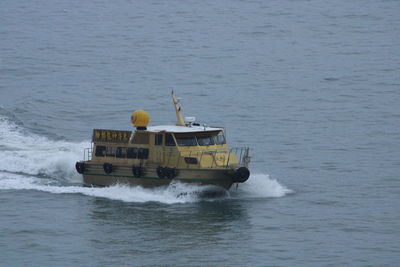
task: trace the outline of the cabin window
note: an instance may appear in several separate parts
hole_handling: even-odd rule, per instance
[[[213,138],[210,136],[206,137],[197,137],[197,140],[200,146],[208,146],[213,145],[215,144]]]
[[[175,133],[176,141],[177,139],[177,144],[180,146],[197,146],[197,142],[195,136],[192,134],[181,134]]]
[[[221,145],[226,144],[226,140],[224,135],[222,131],[221,132],[220,131],[216,137],[215,135],[215,142],[217,145]]]
[[[118,147],[116,151],[116,157],[119,158],[126,158],[127,150],[127,148],[125,147]]]
[[[132,158],[130,159],[134,158],[133,159],[137,158],[138,150],[137,148],[128,148],[127,151],[127,158]]]
[[[138,151],[138,159],[148,159],[149,151],[149,149],[143,148],[139,148]]]
[[[197,133],[196,135],[197,141],[200,146],[208,146],[213,145],[215,144],[214,139],[212,135],[212,133]]]
[[[136,131],[132,141],[133,144],[149,144],[149,134],[146,132],[140,132]]]
[[[163,141],[163,134],[155,134],[155,145],[162,145]]]
[[[109,157],[115,157],[116,149],[115,147],[106,147],[106,156]]]
[[[175,142],[173,137],[171,133],[166,133],[165,136],[165,145],[168,146],[175,146]]]
[[[187,164],[198,164],[198,162],[197,158],[193,157],[185,157],[184,159]]]
[[[98,157],[104,157],[105,155],[106,147],[104,146],[96,146],[95,156]]]

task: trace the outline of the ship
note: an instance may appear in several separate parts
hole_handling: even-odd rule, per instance
[[[117,184],[146,187],[167,186],[172,183],[177,182],[216,186],[229,190],[233,185],[246,182],[250,175],[249,166],[250,160],[249,147],[242,147],[230,148],[226,142],[225,127],[213,127],[197,123],[195,117],[183,117],[180,102],[172,90],[171,95],[177,121],[175,125],[148,126],[150,118],[147,112],[143,110],[137,110],[131,113],[131,122],[135,128],[134,131],[98,129],[93,129],[91,147],[84,149],[83,160],[76,162],[75,166],[78,173],[82,175],[84,184],[90,186],[111,186]]]

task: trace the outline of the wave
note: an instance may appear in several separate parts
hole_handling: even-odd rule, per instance
[[[190,203],[201,201],[212,201],[231,198],[231,194],[223,189],[212,186],[204,186],[192,184],[174,183],[168,186],[153,188],[145,188],[138,186],[133,187],[119,184],[108,187],[84,187],[80,185],[63,185],[53,179],[33,177],[21,174],[4,173],[0,173],[0,190],[32,190],[46,192],[56,194],[80,194],[93,197],[97,197],[126,202],[134,202],[138,203],[151,202],[157,202],[165,204]],[[239,198],[252,198],[281,197],[292,192],[292,191],[281,185],[276,180],[264,179],[267,175],[256,175],[257,178],[250,177],[248,183],[243,184],[241,188],[242,191]],[[262,179],[258,178],[265,177]]]
[[[254,198],[260,198],[281,197],[292,193],[294,191],[281,184],[275,179],[272,179],[268,174],[258,173],[253,173],[245,183],[238,186],[238,190],[241,196],[244,196]]]
[[[80,185],[62,185],[60,182],[50,178],[41,178],[24,175],[22,174],[0,173],[0,190],[33,190],[57,194],[80,194],[93,197],[97,197],[126,202],[144,203],[145,202],[157,202],[165,204],[190,203],[201,201],[211,201],[225,199],[248,199],[261,198],[282,197],[293,192],[293,191],[282,185],[277,180],[271,179],[265,174],[253,174],[246,183],[239,186],[239,190],[231,190],[232,194],[220,188],[209,186],[203,186],[191,184],[178,183],[174,183],[169,186],[154,188],[143,188],[139,186],[133,187],[122,185],[116,185],[101,188],[95,187],[84,187]]]
[[[201,198],[199,192],[204,192],[208,188],[194,185],[181,184],[177,184],[166,187],[162,187],[149,189],[140,187],[141,186],[132,187],[124,185],[116,185],[108,187],[85,187],[77,185],[64,186],[57,184],[51,179],[31,177],[25,175],[0,173],[0,190],[32,190],[46,192],[56,194],[80,194],[93,197],[97,197],[128,202],[144,203],[145,202],[157,202],[166,204],[185,203],[196,202]]]
[[[0,171],[4,171],[14,173],[22,173],[31,175],[66,179],[72,181],[79,181],[80,177],[75,170],[74,166],[75,162],[82,158],[84,148],[89,147],[90,143],[88,141],[84,142],[76,143],[65,141],[59,141],[51,140],[46,137],[31,133],[20,126],[12,122],[6,117],[0,117]]]

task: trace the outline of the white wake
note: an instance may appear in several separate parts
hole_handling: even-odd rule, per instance
[[[0,173],[0,190],[33,190],[57,194],[80,194],[93,197],[108,198],[106,199],[128,202],[144,203],[145,202],[157,202],[167,204],[186,203],[196,202],[206,198],[201,197],[204,192],[216,189],[206,186],[202,186],[178,183],[165,187],[159,187],[150,189],[139,187],[141,186],[132,187],[125,185],[115,185],[108,187],[85,187],[78,185],[60,185],[56,183],[51,179],[31,177],[23,175],[6,173]]]
[[[5,117],[0,117],[0,171],[5,171],[15,173],[22,173],[27,174],[61,178],[65,178],[71,180],[79,181],[80,178],[75,169],[75,162],[82,159],[84,148],[89,147],[91,143],[87,142],[74,143],[72,142],[51,140],[46,137],[33,134],[10,121]]]

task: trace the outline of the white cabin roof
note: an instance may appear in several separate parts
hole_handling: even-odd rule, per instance
[[[166,125],[161,125],[159,126],[151,126],[147,127],[147,131],[154,132],[163,132],[161,131],[177,133],[196,132],[215,131],[219,131],[223,130],[223,128],[203,126],[186,126]]]

